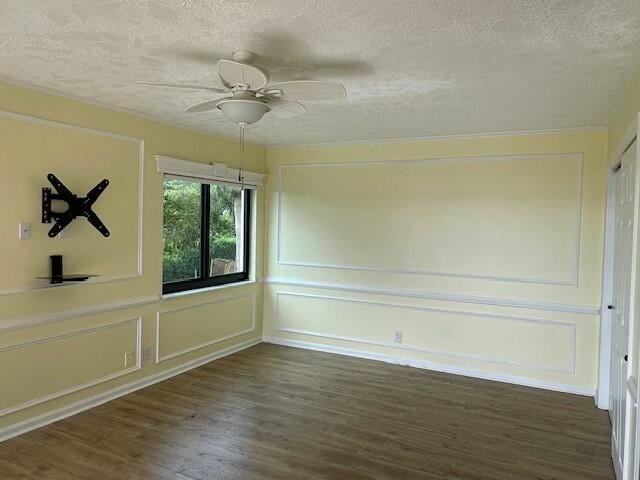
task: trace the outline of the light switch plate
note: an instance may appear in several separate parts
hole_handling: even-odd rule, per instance
[[[19,225],[19,239],[22,240],[26,240],[31,239],[31,223],[29,222],[20,222]]]

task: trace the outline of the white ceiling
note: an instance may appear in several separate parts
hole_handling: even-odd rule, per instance
[[[612,105],[626,82],[634,53],[640,43],[640,2],[634,0],[110,0],[0,0],[0,76],[15,82],[42,87],[93,102],[141,113],[159,120],[206,132],[236,135],[236,128],[218,112],[184,114],[185,107],[211,98],[204,92],[136,86],[135,80],[216,84],[215,59],[229,56],[235,49],[249,49],[265,57],[274,79],[330,79],[344,82],[349,101],[307,104],[307,114],[285,121],[267,116],[247,132],[250,140],[266,144],[290,144],[607,125]]]

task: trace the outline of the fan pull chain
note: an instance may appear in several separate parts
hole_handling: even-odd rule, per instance
[[[240,128],[240,143],[241,151],[240,160],[239,177],[238,179],[241,184],[241,189],[244,189],[244,180],[243,167],[244,163],[245,145],[245,129],[246,125],[241,123]]]

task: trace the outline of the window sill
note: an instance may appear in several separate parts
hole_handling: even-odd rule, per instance
[[[195,289],[172,293],[165,294],[161,294],[160,297],[162,299],[170,299],[193,295],[196,294],[204,293],[221,290],[245,286],[256,285],[258,282],[255,280],[247,280],[239,282]]]

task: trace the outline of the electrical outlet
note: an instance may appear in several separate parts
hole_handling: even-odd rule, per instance
[[[150,361],[152,357],[152,348],[151,346],[147,346],[143,348],[142,353],[142,360],[145,362]]]
[[[402,331],[395,331],[394,336],[394,343],[395,343],[399,344],[402,343],[402,339],[403,335]]]
[[[133,362],[133,354],[130,352],[125,352],[124,357],[124,367],[126,367],[130,366]]]

